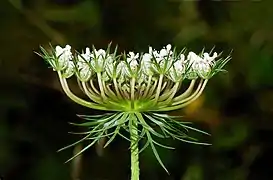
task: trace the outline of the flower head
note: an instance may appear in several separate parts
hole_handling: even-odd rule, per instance
[[[63,48],[57,45],[51,57],[47,51],[44,57],[57,72],[61,75],[62,81],[70,77],[75,73],[78,79],[83,82],[93,81],[94,83],[89,85],[89,91],[84,92],[89,95],[91,102],[96,104],[95,108],[104,109],[109,109],[117,111],[125,111],[133,109],[140,111],[163,111],[169,109],[177,109],[174,107],[187,103],[182,100],[178,92],[181,82],[185,80],[200,80],[200,86],[206,82],[222,68],[229,58],[216,60],[219,57],[215,51],[212,55],[206,52],[199,55],[193,52],[186,54],[183,51],[179,53],[174,52],[170,44],[160,50],[155,50],[149,46],[149,51],[140,55],[140,53],[130,52],[126,55],[122,56],[111,54],[109,48],[106,50],[101,49],[97,50],[95,48],[91,49],[87,47],[83,53],[73,56],[71,52],[71,47],[67,45]],[[105,100],[97,104],[95,96],[100,96],[99,98]],[[128,102],[134,102],[133,108]],[[119,102],[122,98],[122,103]],[[202,91],[198,89],[197,92]]]
[[[70,61],[71,61],[73,57],[71,51],[71,46],[69,45],[67,45],[63,48],[59,46],[56,46],[55,51],[55,53],[58,59],[58,64],[55,65],[57,66],[61,69],[65,69],[67,66],[69,62]]]
[[[64,49],[59,46],[49,52],[41,47],[43,54],[41,55],[52,67],[58,73],[60,82],[64,91],[69,98],[75,102],[83,106],[99,110],[112,111],[113,113],[97,116],[81,116],[89,120],[95,120],[94,123],[83,123],[84,126],[92,126],[94,129],[88,132],[87,138],[94,139],[95,143],[101,137],[112,135],[112,137],[106,144],[108,145],[117,134],[124,136],[120,132],[121,127],[132,134],[138,134],[138,128],[133,131],[132,126],[140,126],[141,132],[140,139],[146,135],[148,144],[150,144],[155,154],[157,153],[154,147],[154,143],[158,143],[153,140],[151,134],[161,138],[170,137],[186,142],[202,144],[191,140],[187,135],[187,128],[205,134],[205,132],[198,130],[179,122],[175,121],[174,118],[164,114],[156,113],[180,109],[190,104],[201,96],[210,78],[222,70],[224,66],[231,58],[220,58],[215,51],[212,55],[206,52],[199,55],[191,51],[187,54],[183,51],[177,53],[170,44],[158,51],[149,46],[148,52],[142,53],[129,52],[128,54],[116,55],[116,52],[110,53],[110,45],[107,50],[91,48],[87,47],[83,53],[72,54],[70,45],[66,45]],[[89,101],[83,99],[77,96],[71,91],[66,79],[71,77],[75,74],[78,80],[80,88],[89,99]],[[190,81],[189,85],[183,93],[180,88],[184,87],[184,81]],[[163,134],[159,132],[149,124],[157,126],[162,130]],[[160,159],[157,160],[163,165]],[[182,128],[181,132],[178,128]]]

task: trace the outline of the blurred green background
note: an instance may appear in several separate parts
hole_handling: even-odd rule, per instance
[[[63,164],[77,149],[72,149],[59,153],[55,151],[81,137],[66,133],[76,129],[67,123],[80,121],[75,114],[79,113],[92,114],[92,110],[83,108],[71,102],[62,92],[57,77],[41,58],[32,52],[39,50],[39,45],[58,44],[70,44],[78,50],[94,44],[98,48],[105,48],[109,42],[119,45],[119,50],[147,51],[148,44],[158,49],[169,43],[181,48],[185,47],[194,51],[201,51],[203,47],[210,49],[215,46],[216,51],[222,51],[227,55],[233,49],[232,60],[226,67],[229,73],[216,76],[211,80],[202,97],[189,107],[175,113],[185,116],[185,120],[194,122],[194,126],[211,133],[212,137],[195,136],[214,145],[208,147],[198,146],[170,140],[165,141],[177,148],[173,151],[159,148],[162,159],[169,171],[169,176],[160,166],[149,148],[140,155],[141,180],[273,180],[273,174],[273,42],[273,1],[267,0],[155,0],[0,0],[0,144],[0,176],[7,180],[128,180],[130,175],[129,143],[119,137],[105,150],[99,145],[90,148],[79,160],[68,164]]]

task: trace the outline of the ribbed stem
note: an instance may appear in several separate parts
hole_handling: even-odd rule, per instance
[[[104,101],[105,100],[108,98],[105,96],[105,92],[102,81],[101,72],[97,73],[98,82],[100,91],[101,93],[101,95]]]
[[[109,108],[107,108],[98,104],[87,101],[84,100],[78,97],[70,91],[69,87],[65,78],[63,78],[61,73],[62,72],[58,71],[59,78],[62,88],[67,96],[72,100],[77,103],[83,106],[99,110],[109,110]]]
[[[164,108],[161,108],[160,111],[170,111],[180,109],[190,104],[198,98],[202,93],[208,81],[208,79],[206,79],[202,85],[202,86],[198,91],[191,99],[184,103],[177,105]]]
[[[138,140],[138,131],[137,119],[135,115],[136,114],[131,114],[130,117],[130,137],[131,143],[130,147],[131,151],[131,180],[139,180],[140,171],[139,166],[139,157]]]
[[[160,74],[159,79],[159,81],[156,93],[155,98],[155,103],[157,103],[161,90],[162,86],[161,88],[162,84],[164,75],[162,74]]]

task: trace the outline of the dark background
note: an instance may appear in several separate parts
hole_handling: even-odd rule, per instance
[[[92,110],[83,108],[73,103],[63,94],[56,75],[34,51],[39,51],[39,45],[58,44],[70,44],[78,50],[94,44],[98,48],[105,48],[110,41],[119,45],[119,50],[148,51],[148,45],[158,48],[170,43],[181,49],[185,47],[198,52],[204,47],[210,49],[215,45],[217,51],[222,51],[226,54],[233,50],[232,59],[226,67],[228,74],[219,74],[211,80],[202,97],[190,106],[175,113],[186,116],[186,120],[194,122],[194,126],[210,132],[212,137],[203,139],[214,144],[209,147],[199,146],[166,140],[177,148],[173,151],[159,148],[159,154],[170,172],[169,176],[160,166],[149,149],[142,153],[140,161],[142,180],[273,180],[273,146],[272,142],[273,132],[273,10],[273,1],[267,0],[203,0],[197,1],[187,0],[47,0],[0,0],[0,7],[0,174],[4,180],[77,180],[77,176],[81,180],[128,180],[130,175],[129,143],[119,137],[105,150],[99,145],[90,148],[83,156],[80,162],[64,163],[73,153],[73,149],[57,153],[57,150],[81,137],[66,133],[75,129],[67,122],[78,122],[77,113],[94,114]],[[76,84],[71,85],[77,90]]]

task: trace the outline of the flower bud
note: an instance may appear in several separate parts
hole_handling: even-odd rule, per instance
[[[211,72],[211,68],[209,63],[203,60],[202,61],[196,62],[193,66],[193,68],[201,78],[205,79],[209,78],[210,72]]]
[[[105,50],[101,49],[98,50],[94,49],[91,54],[91,65],[94,71],[98,73],[98,72],[102,72],[104,70],[105,66],[105,62],[107,59],[109,55],[107,54]]]
[[[183,76],[185,72],[185,68],[184,61],[185,57],[182,53],[180,56],[180,59],[176,61],[170,69],[169,72],[169,76],[171,80],[175,82],[180,81],[184,78]]]
[[[56,61],[57,61],[54,65],[56,68],[56,70],[62,70],[66,68],[70,60],[72,60],[73,57],[71,51],[71,47],[70,45],[66,45],[65,48],[59,47],[61,46],[56,46],[55,50],[55,54],[57,57]]]
[[[117,73],[115,68],[114,70],[115,67],[115,64],[113,63],[115,63],[112,56],[109,56],[105,61],[105,70],[110,79],[116,78],[117,77]]]
[[[91,68],[87,65],[85,67],[79,68],[78,73],[78,75],[77,73],[79,79],[84,82],[88,81],[90,78],[92,74]]]
[[[78,56],[77,69],[77,75],[80,80],[84,82],[89,80],[92,74],[92,70],[89,63],[90,61],[90,56],[88,48],[87,49],[85,54],[81,54],[81,56]]]
[[[135,54],[134,52],[129,52],[127,59],[126,57],[127,64],[128,62],[129,67],[125,68],[126,75],[129,77],[136,76],[138,72],[139,68],[138,57],[139,59],[139,53]]]
[[[149,47],[149,53],[153,58],[155,60],[154,64],[155,63],[152,67],[153,71],[154,71],[161,74],[162,73],[166,73],[167,69],[168,71],[169,69],[172,64],[173,60],[171,56],[173,52],[171,50],[171,45],[168,45],[162,49],[158,52],[157,51],[152,49],[152,47]]]
[[[73,61],[68,61],[68,64],[66,68],[63,73],[63,77],[66,78],[70,78],[72,75],[73,77],[73,75],[75,71],[75,67]]]
[[[145,53],[142,57],[141,62],[141,66],[142,70],[145,74],[149,76],[154,74],[153,70],[152,69],[153,64],[152,63],[152,55],[147,53]]]

